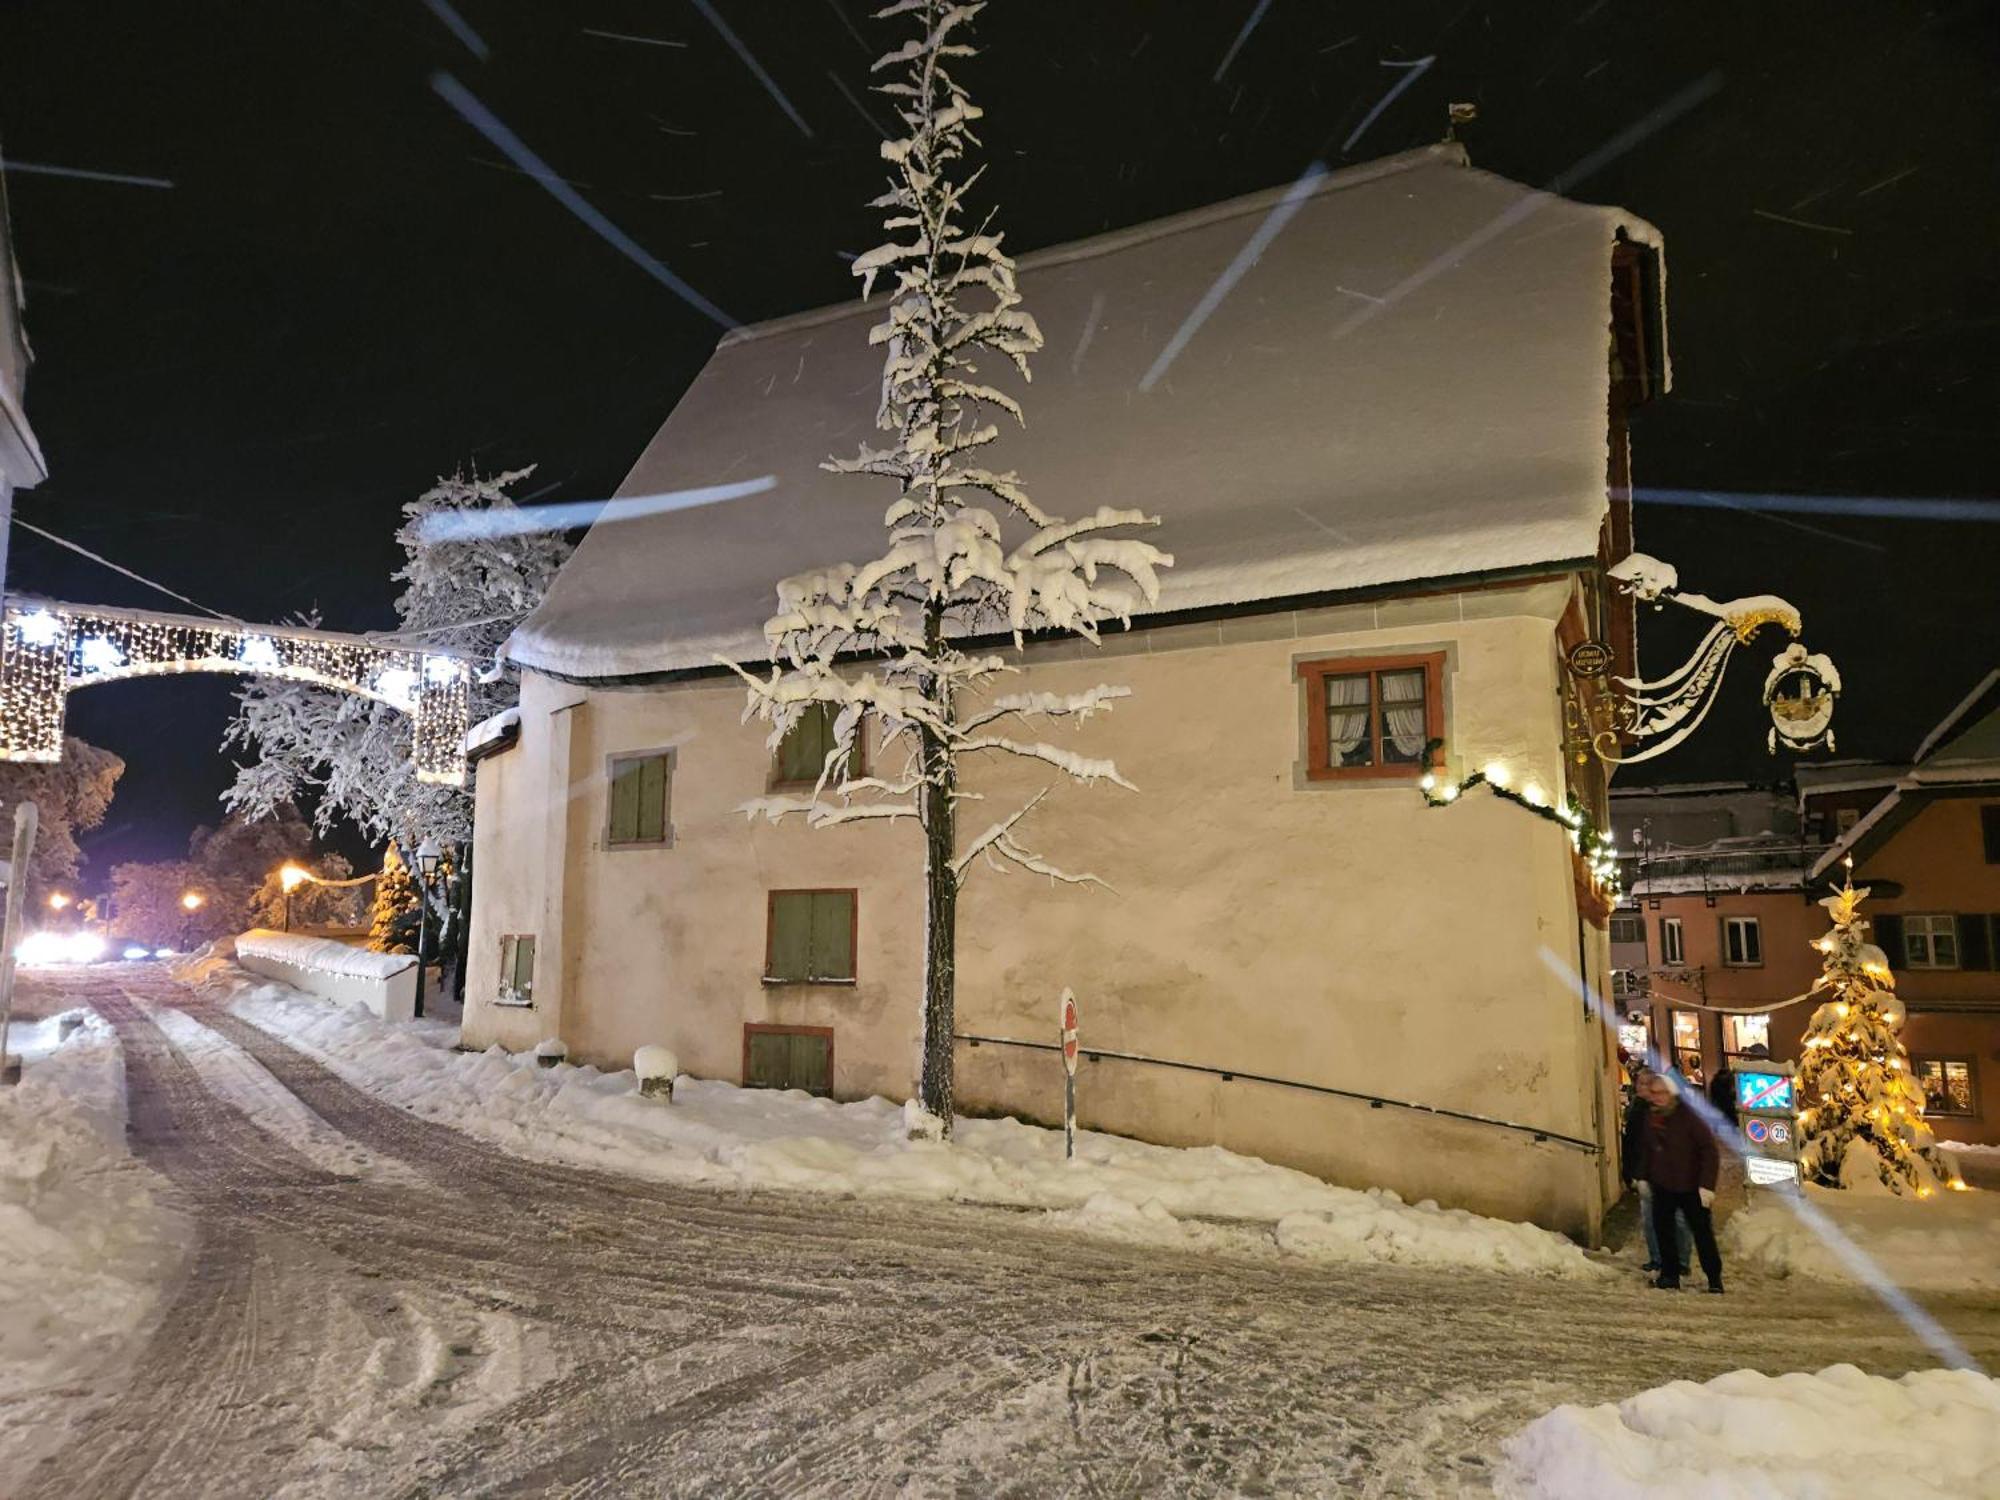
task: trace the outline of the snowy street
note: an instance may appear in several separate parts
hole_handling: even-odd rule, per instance
[[[88,1004],[115,1025],[126,1054],[134,1147],[198,1228],[186,1270],[142,1346],[39,1402],[52,1416],[27,1427],[0,1409],[0,1481],[19,1496],[437,1494],[1484,1493],[1503,1438],[1562,1401],[1612,1401],[1681,1376],[1702,1381],[1731,1369],[1814,1370],[1843,1360],[1882,1375],[1932,1367],[1932,1357],[1873,1300],[1826,1285],[1739,1278],[1728,1299],[1650,1292],[1633,1272],[1589,1282],[1387,1266],[1299,1266],[1134,1247],[1040,1227],[1026,1213],[685,1188],[523,1160],[370,1098],[292,1048],[147,967],[23,975],[30,1015]],[[1989,1296],[1925,1300],[1982,1364],[2000,1365],[2000,1311]]]

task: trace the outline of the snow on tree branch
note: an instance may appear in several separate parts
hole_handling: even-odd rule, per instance
[[[976,54],[969,29],[984,3],[896,0],[877,15],[914,23],[917,32],[874,63],[903,131],[880,150],[889,181],[878,198],[886,240],[853,262],[865,297],[883,282],[889,298],[868,339],[884,353],[876,423],[887,436],[823,467],[883,484],[885,549],[873,560],[832,564],[782,580],[765,632],[770,664],[756,672],[732,662],[747,687],[745,716],[765,720],[776,748],[812,715],[836,711],[821,773],[809,797],[761,797],[744,808],[752,817],[802,817],[814,827],[917,817],[925,834],[927,903],[922,1104],[949,1129],[956,889],[975,860],[1014,865],[1075,884],[1103,884],[1095,876],[1067,874],[1017,839],[1045,790],[959,850],[955,825],[961,757],[989,753],[1045,764],[1080,782],[1131,785],[1110,760],[1005,730],[1009,720],[1087,721],[1127,693],[1106,685],[1079,694],[995,693],[996,679],[1016,665],[969,642],[1006,636],[1018,650],[1031,633],[1066,632],[1097,642],[1100,627],[1158,599],[1160,573],[1173,559],[1140,535],[1158,522],[1142,510],[1100,503],[1071,520],[1035,503],[1019,473],[987,464],[982,453],[1026,420],[1022,394],[1043,335],[1017,290],[1016,269],[990,212],[975,216],[967,203],[981,176],[966,163],[981,115],[951,69]],[[864,722],[874,726],[885,771],[851,776]]]
[[[345,818],[370,838],[464,842],[471,836],[470,789],[419,783],[411,757],[411,718],[383,704],[307,684],[254,677],[237,692],[238,711],[226,729],[223,747],[239,746],[253,753],[221,800],[249,818],[267,817],[280,807],[313,799],[320,832]],[[530,468],[491,476],[454,474],[403,507],[404,520],[396,535],[406,559],[392,580],[406,586],[395,602],[400,633],[431,649],[491,661],[517,622],[536,606],[571,549],[560,535],[537,532],[430,535],[425,522],[443,513],[515,509],[506,491],[534,471]],[[513,705],[519,692],[511,671],[475,678],[469,708],[474,723]]]

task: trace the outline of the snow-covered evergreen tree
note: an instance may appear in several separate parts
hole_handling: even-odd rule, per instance
[[[370,948],[386,952],[416,952],[418,905],[417,881],[392,842],[386,849],[381,873],[374,885],[375,896],[371,914]]]
[[[1852,1150],[1857,1143],[1872,1149],[1874,1168],[1890,1191],[1929,1197],[1934,1182],[1955,1184],[1956,1174],[1947,1166],[1923,1117],[1923,1097],[1898,1034],[1905,1016],[1883,951],[1863,938],[1870,925],[1856,913],[1869,889],[1852,887],[1851,875],[1841,890],[1823,900],[1834,926],[1814,943],[1823,956],[1823,971],[1810,993],[1827,997],[1809,1020],[1796,1081],[1800,1168],[1804,1180],[1828,1187],[1855,1187],[1852,1175],[1867,1153]]]
[[[1015,668],[977,640],[1068,630],[1095,642],[1099,625],[1157,597],[1157,571],[1172,558],[1129,532],[1156,522],[1140,510],[1105,507],[1067,521],[1035,505],[1016,474],[984,466],[979,453],[1000,436],[992,412],[1023,420],[1017,399],[981,378],[981,364],[1005,363],[1025,380],[1042,335],[1017,294],[1014,268],[988,215],[970,223],[965,198],[980,174],[966,166],[980,112],[949,70],[975,53],[966,29],[983,5],[897,0],[878,14],[913,20],[918,34],[873,65],[900,75],[877,87],[893,101],[906,133],[881,149],[891,171],[889,191],[875,200],[890,240],[856,259],[865,296],[885,273],[895,288],[870,341],[887,349],[877,417],[890,442],[826,464],[831,471],[889,481],[886,552],[870,562],[833,566],[779,583],[777,612],[765,625],[773,663],[767,676],[750,675],[749,712],[769,721],[773,746],[816,704],[834,706],[833,743],[812,796],[760,798],[749,810],[775,818],[798,813],[814,826],[908,817],[924,831],[927,927],[919,1097],[928,1131],[949,1134],[952,1109],[956,892],[974,862],[1018,866],[1066,882],[1096,879],[1060,869],[1024,843],[1022,822],[1050,787],[962,842],[956,827],[963,761],[984,754],[1046,765],[1064,777],[1129,786],[1114,765],[1009,729],[1020,720],[1079,720],[1106,709],[1128,690],[1104,685],[1073,695],[998,693],[996,679]],[[880,775],[850,775],[864,715],[880,723],[884,763]]]
[[[470,789],[418,782],[411,754],[412,717],[380,702],[308,684],[254,677],[238,692],[238,711],[225,733],[224,748],[239,744],[254,753],[222,798],[231,809],[257,818],[318,793],[314,818],[322,833],[343,817],[374,841],[397,837],[413,847],[426,838],[449,844],[470,838]],[[406,560],[393,579],[407,586],[396,602],[399,637],[413,645],[487,662],[518,621],[536,606],[571,549],[561,535],[538,531],[501,535],[451,530],[441,538],[429,522],[443,514],[514,510],[506,490],[533,471],[526,469],[493,476],[453,474],[404,507],[404,520],[396,535]],[[474,723],[513,704],[519,689],[511,672],[490,683],[474,673],[469,714]]]

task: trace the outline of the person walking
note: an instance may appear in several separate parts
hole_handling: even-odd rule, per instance
[[[1651,1068],[1636,1064],[1633,1071],[1633,1092],[1627,1106],[1623,1127],[1621,1153],[1621,1177],[1628,1188],[1635,1189],[1640,1199],[1639,1215],[1646,1255],[1641,1271],[1650,1274],[1660,1270],[1659,1245],[1655,1228],[1651,1187],[1645,1176],[1647,1142],[1645,1132],[1650,1109],[1643,1092],[1648,1079],[1657,1076]],[[1692,1232],[1686,1221],[1678,1221],[1679,1262],[1685,1266],[1693,1252]]]
[[[1644,1163],[1642,1178],[1649,1186],[1653,1226],[1661,1267],[1655,1286],[1676,1290],[1686,1269],[1676,1234],[1677,1220],[1686,1220],[1711,1294],[1723,1292],[1721,1259],[1711,1216],[1719,1173],[1719,1150],[1712,1133],[1681,1098],[1679,1086],[1671,1077],[1655,1073],[1643,1081],[1639,1091],[1648,1108],[1643,1121]]]

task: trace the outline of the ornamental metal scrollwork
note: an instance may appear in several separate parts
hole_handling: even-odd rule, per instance
[[[1699,727],[1715,704],[1723,676],[1737,646],[1748,645],[1759,630],[1775,624],[1794,639],[1775,657],[1764,684],[1762,701],[1771,719],[1766,751],[1774,754],[1780,745],[1795,753],[1835,745],[1831,724],[1841,685],[1840,673],[1826,654],[1809,652],[1798,640],[1803,627],[1799,610],[1777,595],[1756,595],[1722,602],[1681,590],[1674,567],[1637,552],[1610,568],[1609,576],[1635,598],[1661,608],[1669,602],[1713,618],[1715,622],[1682,665],[1656,680],[1606,676],[1597,679],[1608,690],[1589,706],[1572,698],[1566,705],[1566,724],[1579,761],[1592,754],[1609,763],[1639,763],[1674,749]]]

